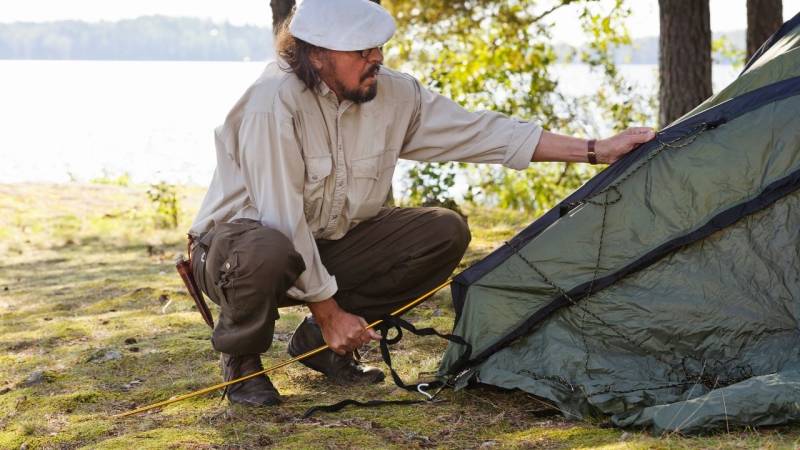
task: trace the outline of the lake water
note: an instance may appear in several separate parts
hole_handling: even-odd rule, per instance
[[[256,62],[27,61],[0,61],[0,128],[3,138],[0,147],[0,183],[85,181],[102,176],[114,177],[127,173],[135,182],[158,182],[208,184],[214,169],[213,129],[222,122],[227,112],[243,92],[261,73],[264,63]],[[590,94],[599,82],[584,67],[568,65],[556,68],[563,87],[572,95]],[[656,66],[626,65],[620,71],[643,92],[654,92],[657,87]],[[736,76],[736,71],[730,66],[714,66],[715,89],[725,85]]]

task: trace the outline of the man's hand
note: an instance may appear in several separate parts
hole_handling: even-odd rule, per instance
[[[650,141],[655,137],[655,133],[653,129],[645,127],[630,128],[616,135],[606,139],[598,140],[595,147],[598,161],[599,163],[610,164],[616,161],[629,152],[643,143]]]
[[[308,306],[320,327],[325,341],[334,352],[340,355],[344,355],[367,343],[372,340],[380,340],[380,335],[372,329],[366,329],[367,323],[364,318],[349,313],[340,308],[332,297],[321,302],[308,303]]]
[[[544,131],[543,132],[533,155],[532,161],[537,162],[551,161],[558,162],[588,162],[588,140]],[[597,140],[595,146],[595,152],[598,163],[611,164],[641,144],[649,141],[655,137],[655,133],[652,128],[644,127],[633,127],[609,138]]]

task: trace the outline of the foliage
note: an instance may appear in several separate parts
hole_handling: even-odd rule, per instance
[[[736,45],[733,41],[730,36],[722,35],[712,40],[712,54],[713,62],[717,64],[729,63],[734,65],[734,67],[743,67],[746,59],[746,50],[742,47]]]
[[[178,225],[179,214],[178,197],[176,186],[165,182],[161,182],[156,184],[152,184],[147,191],[147,195],[155,209],[157,226],[167,228],[175,229]]]
[[[523,119],[535,120],[546,129],[569,134],[586,136],[624,128],[633,122],[642,122],[648,100],[634,98],[633,90],[619,74],[613,60],[613,49],[631,43],[622,21],[630,13],[621,0],[616,0],[609,9],[595,0],[549,0],[527,1],[471,0],[454,2],[443,0],[427,2],[423,8],[411,0],[385,0],[384,4],[397,18],[400,36],[394,40],[389,53],[391,63],[415,74],[427,85],[471,110],[488,109]],[[486,166],[471,172],[471,179],[481,190],[471,192],[468,198],[531,211],[542,211],[596,172],[594,168],[579,168],[558,164],[537,167],[518,173]],[[581,61],[597,69],[604,78],[603,88],[589,98],[569,98],[561,92],[553,67],[558,61],[556,47],[552,41],[550,16],[561,8],[576,8],[582,28],[589,36],[590,45],[579,53]],[[411,172],[409,201],[433,198],[443,201],[452,197],[457,165],[429,163]]]
[[[413,205],[430,206],[441,206],[461,212],[452,196],[452,190],[456,184],[456,178],[459,168],[464,169],[466,165],[453,163],[439,164],[418,164],[411,167],[406,174],[408,197],[408,202]]]
[[[111,175],[108,171],[104,171],[103,176],[91,179],[90,183],[94,184],[109,185],[113,185],[125,187],[129,186],[131,183],[131,178],[129,173],[125,172],[120,175],[116,176]],[[70,173],[71,178],[75,177]]]

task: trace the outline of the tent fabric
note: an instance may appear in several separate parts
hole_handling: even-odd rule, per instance
[[[647,427],[657,432],[704,432],[718,427],[772,425],[800,419],[800,128],[800,14],[768,41],[735,82],[657,135],[657,139],[607,169],[492,254],[456,277],[452,291],[458,318],[453,330],[473,346],[472,359],[461,362],[462,346],[451,344],[444,355],[439,374],[457,375],[506,388],[521,389],[552,402],[569,417],[609,416],[617,426]]]

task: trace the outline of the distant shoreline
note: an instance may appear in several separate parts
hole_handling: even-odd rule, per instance
[[[274,58],[269,58],[262,60],[225,60],[177,59],[173,60],[165,59],[60,59],[52,58],[48,59],[40,58],[4,58],[0,57],[0,62],[98,62],[137,63],[235,63],[267,63],[274,60]],[[625,66],[657,66],[657,62],[619,62],[618,65]],[[555,63],[555,65],[587,65],[586,63],[565,61]],[[722,61],[718,62],[714,62],[713,66],[735,66],[735,63],[728,61]]]
[[[235,25],[196,18],[159,16],[155,15],[110,22],[61,21],[47,22],[0,22],[0,60],[174,61],[259,61],[269,59],[274,53],[272,27],[249,25]],[[658,64],[658,36],[638,37],[631,44],[613,49],[614,61],[618,64]],[[743,52],[745,44],[745,32],[740,30],[715,33],[714,39],[725,38],[732,48]],[[560,60],[567,63],[576,48],[564,42],[551,42]],[[717,63],[736,63],[726,56],[716,54]]]
[[[264,60],[274,54],[272,28],[252,25],[235,25],[194,18],[161,16],[155,15],[110,22],[58,21],[44,23],[26,22],[0,23],[0,59],[29,60],[181,60],[217,61]]]
[[[167,62],[206,63],[266,63],[272,61],[273,57],[262,60],[251,60],[247,59],[239,60],[213,60],[191,59],[76,59],[54,58],[4,58],[0,57],[0,61],[15,62],[133,62],[137,63],[158,62]]]

